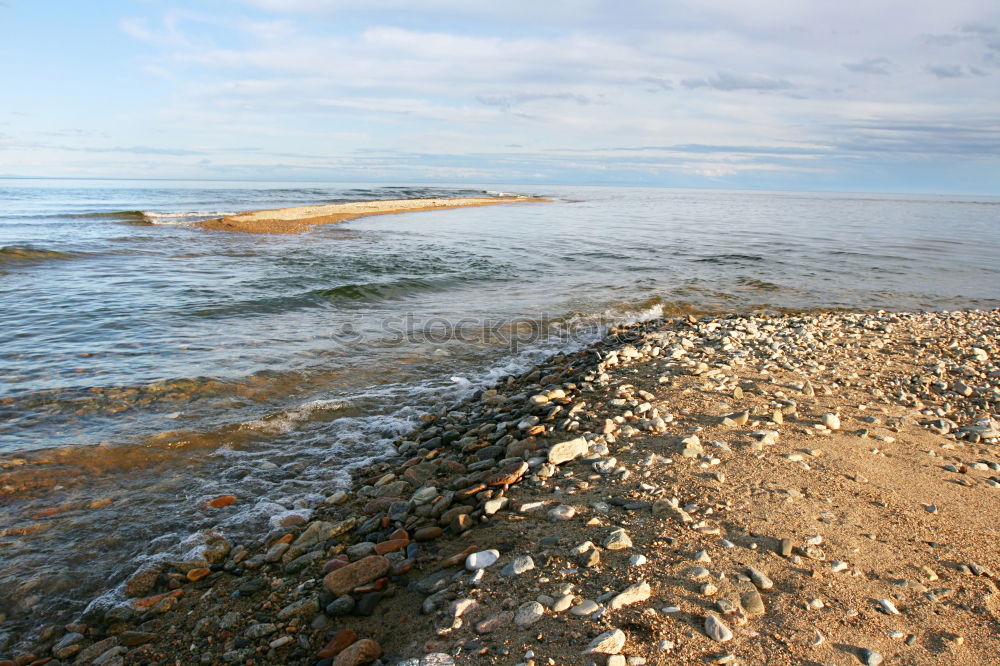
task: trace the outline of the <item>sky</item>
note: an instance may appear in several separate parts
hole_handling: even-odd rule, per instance
[[[99,0],[0,0],[0,177],[163,178],[418,183],[533,184],[579,184],[1000,194],[1000,3],[995,0],[531,0]]]

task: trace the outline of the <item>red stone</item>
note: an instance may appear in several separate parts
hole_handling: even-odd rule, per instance
[[[322,572],[325,574],[347,566],[350,563],[346,560],[338,559],[334,559],[324,564]]]
[[[409,539],[409,534],[405,529],[399,528],[389,535],[389,540],[404,539]]]
[[[232,505],[237,501],[237,497],[230,495],[224,495],[208,501],[205,506],[208,508],[216,508],[214,509],[223,508]]]
[[[333,595],[340,596],[349,592],[353,589],[366,584],[385,575],[391,569],[391,563],[384,557],[377,555],[372,555],[326,574],[323,584]]]
[[[343,629],[336,634],[327,644],[324,648],[319,651],[316,656],[321,659],[334,657],[341,653],[345,648],[357,641],[358,636],[352,629]]]
[[[364,639],[354,643],[344,650],[334,659],[333,666],[359,666],[370,663],[382,655],[382,651],[380,645],[376,642],[370,639]]]
[[[443,568],[454,566],[464,561],[468,555],[476,551],[477,547],[474,544],[463,551],[447,558],[441,561],[440,566]]]
[[[383,555],[401,550],[410,544],[409,539],[392,539],[392,540],[381,542],[383,543],[376,544],[375,549],[376,554]]]
[[[208,568],[202,567],[189,570],[186,576],[189,581],[194,582],[202,579],[209,575],[212,571]]]
[[[183,589],[178,589],[173,591],[138,599],[132,601],[132,606],[137,610],[149,608],[155,605],[164,599],[169,597],[178,598],[183,595]]]

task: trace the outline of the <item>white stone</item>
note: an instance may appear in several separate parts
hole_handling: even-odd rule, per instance
[[[465,568],[469,571],[476,571],[492,565],[498,560],[500,555],[498,551],[493,549],[476,552],[467,556],[465,563]]]

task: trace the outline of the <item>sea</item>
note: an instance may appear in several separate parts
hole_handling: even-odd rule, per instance
[[[122,599],[122,582],[145,562],[185,551],[200,530],[214,529],[236,542],[261,534],[290,514],[308,515],[332,493],[347,486],[351,472],[386,454],[423,414],[449,409],[474,392],[523,371],[552,354],[579,348],[601,337],[612,323],[686,314],[827,309],[942,310],[1000,307],[1000,197],[484,184],[420,186],[343,183],[34,180],[0,179],[0,591],[0,647],[48,624],[71,622],[90,606]],[[368,217],[295,235],[262,235],[202,230],[195,222],[242,211],[377,199],[540,196],[550,201]],[[206,500],[232,494],[237,503],[223,509],[205,509]]]

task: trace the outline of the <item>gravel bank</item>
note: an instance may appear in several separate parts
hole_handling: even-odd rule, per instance
[[[503,204],[547,201],[546,199],[529,197],[485,197],[481,198],[439,198],[367,201],[258,211],[240,214],[199,222],[198,226],[207,230],[235,231],[249,233],[301,233],[315,226],[338,223],[366,216],[375,215],[441,210]]]
[[[683,317],[614,328],[603,341],[581,352],[554,357],[534,370],[425,417],[422,427],[397,443],[398,456],[366,470],[350,492],[335,492],[308,517],[292,516],[253,543],[232,544],[219,534],[205,533],[187,556],[137,573],[128,582],[129,603],[93,609],[77,624],[47,627],[40,636],[8,637],[6,652],[16,664],[407,664],[879,664],[1000,663],[997,529],[1000,504],[1000,311],[945,313],[842,313],[777,316]],[[226,512],[236,498],[220,497],[205,510]]]

